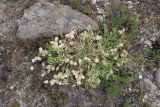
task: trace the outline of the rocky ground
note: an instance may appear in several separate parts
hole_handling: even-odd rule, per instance
[[[109,0],[97,0],[97,3],[84,0],[84,4],[82,4],[78,7],[64,0],[50,0],[46,1],[40,0],[1,0],[0,3],[0,107],[123,107],[123,105],[126,101],[130,101],[132,107],[160,107],[160,60],[153,58],[153,52],[158,49],[160,49],[160,0],[135,0],[131,2],[124,0],[117,0],[113,1]],[[81,31],[85,30],[90,23],[96,31],[98,28],[99,21],[105,20],[109,23],[111,13],[105,13],[104,10],[105,7],[113,8],[113,14],[118,14],[117,6],[122,3],[127,4],[131,11],[135,12],[138,15],[139,29],[144,35],[132,45],[132,52],[141,56],[145,56],[142,60],[131,63],[127,65],[138,78],[133,84],[130,89],[123,89],[123,90],[119,98],[109,98],[102,89],[92,89],[89,87],[72,87],[72,85],[64,86],[57,86],[51,87],[42,83],[46,78],[41,78],[39,69],[37,68],[33,71],[29,70],[32,65],[31,60],[38,50],[37,48],[54,36],[60,34],[59,31],[62,33],[68,33],[74,25]],[[84,7],[89,5],[91,9],[90,11],[81,11]],[[145,46],[150,52],[146,54],[143,50]]]

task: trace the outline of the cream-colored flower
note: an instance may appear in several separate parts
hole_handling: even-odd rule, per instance
[[[43,77],[47,74],[43,72],[41,75],[41,77]]]
[[[59,40],[60,45],[62,42],[62,40]]]
[[[101,40],[102,38],[102,36],[97,35],[95,39],[97,40]]]
[[[42,58],[38,56],[36,57],[35,58],[36,61],[41,61],[42,59]]]
[[[117,52],[117,48],[114,48],[114,52]]]
[[[47,80],[46,80],[42,83],[47,84],[50,82]]]
[[[119,47],[123,47],[124,46],[123,43],[120,43],[116,46]]]
[[[53,48],[58,48],[58,43],[54,41],[51,41],[50,44],[51,44]]]
[[[35,63],[36,61],[34,57],[32,60],[32,63]]]
[[[73,43],[75,42],[71,41],[68,43],[72,46],[75,44]]]
[[[71,60],[68,58],[67,58],[65,59],[65,63],[67,63]]]
[[[68,38],[71,36],[68,34],[66,34],[65,37]]]
[[[77,85],[81,85],[81,83],[82,85],[81,80],[77,80]]]
[[[100,60],[96,57],[94,60],[95,63],[98,63],[99,61]]]
[[[58,79],[58,75],[56,73],[53,77],[56,79]]]
[[[121,56],[126,57],[128,54],[129,53],[125,50],[123,50],[123,54],[122,52]]]
[[[111,54],[108,53],[104,53],[104,56],[107,57]]]
[[[70,65],[73,65],[74,63],[71,59],[70,61]]]
[[[125,32],[125,28],[123,28],[122,30],[123,34]]]
[[[77,62],[74,62],[73,65],[76,66],[77,64]]]
[[[55,37],[55,42],[58,42],[59,38],[57,37]]]
[[[102,60],[102,64],[105,65],[107,65],[107,62],[104,60]]]
[[[97,0],[91,0],[92,4],[96,4]]]
[[[31,65],[30,70],[33,71],[34,69],[33,65],[32,67]]]
[[[48,69],[48,70],[52,68],[52,65],[48,65],[47,64],[46,69]]]
[[[121,35],[124,33],[122,32],[124,31],[120,30],[117,32]]]
[[[58,85],[62,85],[62,82],[60,81],[59,80]]]
[[[57,47],[61,48],[64,48],[64,43],[62,43]]]
[[[84,60],[89,61],[91,61],[91,59],[87,57],[84,57]]]
[[[78,59],[78,63],[81,64],[82,63],[82,59]]]
[[[73,70],[71,71],[73,75],[78,75],[78,71],[77,70]]]
[[[60,70],[59,69],[59,67],[56,67],[56,71]]]
[[[42,47],[39,47],[39,52],[41,53],[43,51]]]
[[[53,86],[56,82],[56,80],[55,79],[51,79],[50,82],[51,86]]]
[[[51,67],[51,70],[54,71],[55,69],[55,67]]]
[[[42,67],[45,67],[45,63],[43,61],[42,63]]]

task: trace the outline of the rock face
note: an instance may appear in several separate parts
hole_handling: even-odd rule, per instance
[[[86,29],[88,25],[92,25],[94,29],[98,29],[98,27],[97,23],[87,16],[81,13],[70,8],[70,7],[59,4],[55,4],[48,2],[45,1],[45,2],[42,1],[35,4],[28,9],[24,11],[24,16],[18,20],[19,30],[18,28],[17,36],[21,39],[25,40],[26,39],[35,39],[40,37],[44,37],[54,35],[59,35],[62,33],[68,33],[74,27],[78,29],[80,31],[86,30]]]

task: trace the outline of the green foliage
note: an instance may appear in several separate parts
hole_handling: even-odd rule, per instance
[[[118,97],[120,93],[120,85],[118,83],[112,82],[107,84],[109,85],[106,89],[107,94],[110,96]]]
[[[160,60],[160,49],[158,50],[156,50],[154,55],[155,59]]]
[[[152,105],[148,103],[144,103],[143,106],[144,107],[154,107]]]
[[[61,37],[55,37],[55,40],[46,45],[44,50],[39,51],[39,55],[44,61],[46,66],[44,67],[45,71],[43,74],[46,75],[51,72],[56,72],[58,73],[53,76],[53,80],[51,80],[51,84],[57,84],[61,85],[68,84],[68,79],[72,76],[76,79],[77,85],[81,85],[83,83],[81,82],[88,84],[94,88],[98,87],[101,83],[101,81],[105,79],[107,81],[111,76],[113,80],[124,81],[126,82],[125,78],[120,78],[113,73],[125,65],[129,59],[128,58],[128,53],[124,48],[124,41],[121,35],[119,35],[117,30],[115,29],[111,32],[108,31],[106,26],[104,26],[104,33],[103,37],[94,32],[92,28],[88,26],[88,30],[78,35],[75,30],[72,31],[59,39]],[[87,82],[82,82],[85,81]]]
[[[110,30],[112,30],[114,32],[113,30],[116,30],[123,33],[124,37],[123,35],[123,39],[125,43],[125,44],[129,44],[129,45],[136,42],[134,41],[139,37],[143,35],[143,34],[138,31],[138,23],[137,16],[133,13],[129,11],[128,6],[122,4],[119,8],[119,13],[121,14],[114,16],[116,15],[112,15],[111,20],[111,25],[113,26],[109,26]],[[105,21],[101,22],[99,22],[100,27],[102,26],[107,22],[108,24],[108,21],[103,20]],[[100,29],[103,30],[104,30],[103,27]],[[109,8],[109,11],[112,11],[112,9],[110,10]]]
[[[91,7],[87,6],[88,7],[84,7],[82,10],[82,12],[86,14],[87,15],[91,15],[92,14],[92,10]]]
[[[121,5],[120,10],[120,15],[118,16],[113,16],[112,19],[112,28],[116,28],[120,30],[122,30],[124,27],[126,31],[128,34],[136,35],[138,33],[139,34],[138,30],[137,29],[138,25],[137,27],[138,23],[137,25],[137,19],[136,15],[135,15],[129,11],[127,6],[125,5]]]
[[[81,4],[81,0],[73,0],[76,5],[80,5]]]
[[[128,101],[126,101],[124,105],[124,107],[131,107],[130,102]]]
[[[102,87],[105,88],[108,95],[114,97],[118,97],[120,94],[120,88],[122,87],[120,87],[123,83],[126,87],[130,87],[132,82],[135,80],[135,77],[129,74],[127,69],[126,71],[123,67],[123,71],[120,70],[115,72],[110,78],[109,80],[103,79]]]

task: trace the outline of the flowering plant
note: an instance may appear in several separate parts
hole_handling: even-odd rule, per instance
[[[75,83],[80,86],[83,82],[86,83],[95,88],[101,84],[102,79],[109,79],[113,74],[114,76],[114,72],[123,66],[125,65],[128,60],[128,53],[125,49],[124,51],[124,46],[123,42],[121,38],[122,35],[117,32],[119,31],[114,30],[110,33],[105,31],[105,35],[101,36],[96,34],[93,30],[91,26],[89,26],[87,30],[79,34],[74,30],[64,36],[59,36],[55,37],[53,41],[50,41],[50,43],[46,45],[44,49],[40,48],[39,49],[39,56],[32,59],[33,64],[37,61],[42,61],[42,65],[44,69],[41,76],[43,77],[51,72],[54,72],[53,79],[44,81],[45,84],[49,83],[52,85],[56,84],[60,85],[64,85],[68,84],[70,80],[76,80]]]

